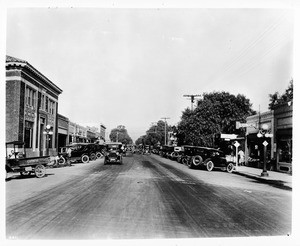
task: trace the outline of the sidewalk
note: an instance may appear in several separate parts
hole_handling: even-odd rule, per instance
[[[263,169],[249,167],[245,166],[238,166],[236,171],[235,169],[234,173],[236,174],[245,176],[259,181],[265,183],[270,184],[279,188],[285,189],[292,190],[292,175],[285,173],[278,172],[272,171],[268,171],[269,176],[263,177],[261,176],[262,170]]]

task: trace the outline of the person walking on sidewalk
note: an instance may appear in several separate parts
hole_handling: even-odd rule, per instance
[[[239,162],[238,160],[239,165],[243,166],[245,163],[245,156],[244,151],[240,148],[239,153],[238,151],[238,156]]]

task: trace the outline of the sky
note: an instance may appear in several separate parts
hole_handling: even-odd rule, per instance
[[[215,91],[225,91],[235,95],[242,94],[249,98],[255,111],[268,111],[269,94],[278,92],[283,94],[293,76],[293,11],[289,9],[254,8],[128,8],[51,8],[11,8],[7,9],[6,30],[6,54],[25,60],[63,90],[59,98],[59,113],[84,126],[98,126],[102,123],[106,126],[108,132],[119,125],[124,125],[133,140],[144,134],[151,124],[160,120],[164,117],[168,117],[168,123],[173,125],[179,122],[183,111],[190,106],[190,101],[182,95],[209,93]]]

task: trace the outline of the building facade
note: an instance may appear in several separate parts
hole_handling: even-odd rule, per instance
[[[58,116],[57,118],[58,106],[58,100],[59,96],[62,92],[62,90],[26,61],[16,58],[10,56],[6,56],[6,141],[23,141],[25,144],[26,152],[28,156],[42,156],[46,154],[48,147],[50,155],[56,154],[57,146]],[[45,134],[46,126],[49,126],[53,134],[49,135]]]
[[[60,150],[60,148],[69,145],[69,119],[66,117],[62,115],[58,114],[58,135],[57,139],[58,143],[57,142],[58,150],[59,152]]]
[[[274,109],[275,132],[276,154],[275,159],[276,157],[277,166],[278,170],[286,172],[292,172],[292,156],[293,140],[292,142],[293,136],[293,106],[292,102],[290,102],[285,104],[276,106]]]
[[[261,168],[264,152],[264,147],[263,143],[266,141],[268,143],[267,148],[267,160],[273,160],[274,164],[274,169],[278,171],[292,173],[292,142],[293,116],[293,110],[292,103],[287,103],[280,105],[276,106],[273,110],[256,115],[251,116],[247,118],[247,124],[251,126],[246,128],[246,140],[245,149],[246,163],[250,165],[251,160],[258,160],[258,166],[257,167]],[[272,137],[259,137],[257,135],[264,125],[267,129],[268,133],[270,133]]]

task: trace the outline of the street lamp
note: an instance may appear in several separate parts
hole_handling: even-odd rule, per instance
[[[49,135],[53,135],[52,127],[50,125],[46,125],[46,128],[43,133],[44,134],[46,135],[46,155],[49,156],[49,139],[50,141]]]
[[[261,174],[261,176],[269,176],[268,172],[267,171],[266,163],[267,155],[267,149],[268,141],[267,143],[266,138],[272,138],[273,136],[273,134],[271,134],[269,128],[267,124],[263,124],[261,128],[257,134],[258,139],[259,138],[263,138],[265,141],[263,142],[264,148],[264,157],[263,170]]]

